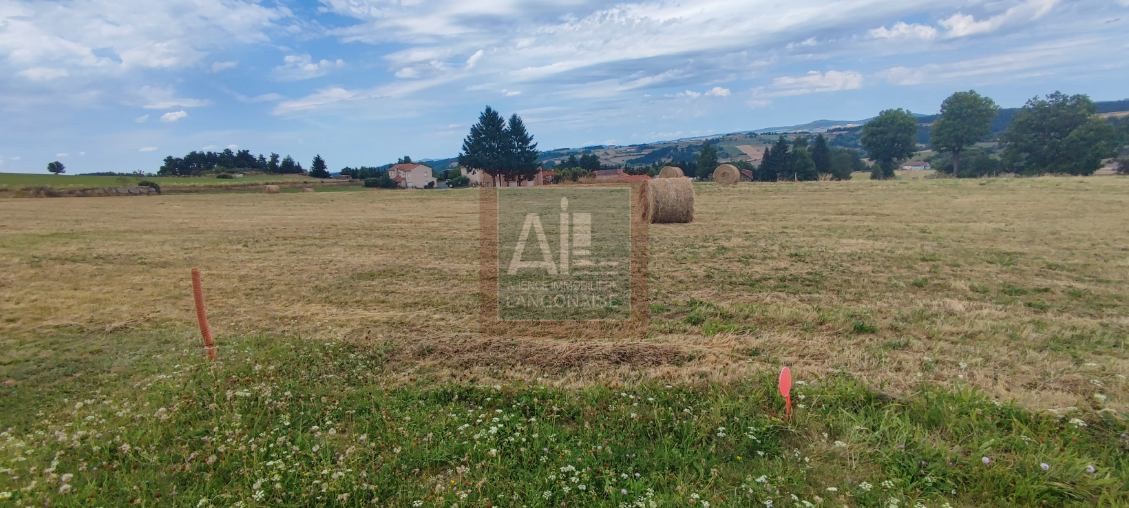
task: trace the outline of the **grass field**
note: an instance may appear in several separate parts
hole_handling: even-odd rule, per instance
[[[0,497],[24,504],[310,505],[335,504],[502,506],[621,505],[836,505],[1129,504],[1129,437],[1127,433],[1129,304],[1129,178],[862,181],[790,184],[699,185],[695,224],[651,226],[651,326],[642,340],[483,336],[477,327],[477,199],[475,191],[395,191],[0,200],[0,460]],[[200,358],[187,274],[193,265],[202,268],[222,361],[208,366]],[[797,416],[783,420],[773,374],[789,364],[799,380]]]
[[[32,187],[70,188],[117,187],[132,186],[143,180],[155,182],[162,187],[193,186],[234,186],[252,184],[296,183],[303,182],[316,183],[322,181],[299,175],[249,175],[241,178],[223,179],[212,177],[150,177],[116,176],[62,175],[9,173],[0,173],[0,190],[15,190]]]

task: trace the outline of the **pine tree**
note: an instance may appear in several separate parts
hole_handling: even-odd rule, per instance
[[[817,180],[819,175],[817,171],[812,157],[806,148],[800,148],[793,150],[789,158],[789,172],[792,180],[799,181],[810,181]]]
[[[507,175],[519,181],[530,180],[534,178],[538,170],[538,156],[537,145],[533,140],[533,136],[529,134],[521,118],[514,113],[509,120],[507,132],[510,143],[507,168]]]
[[[712,175],[718,164],[718,153],[712,142],[706,141],[702,146],[697,161],[697,178],[704,180],[709,179]]]
[[[831,152],[826,139],[823,134],[819,134],[815,139],[814,143],[811,149],[811,157],[815,166],[816,172],[821,175],[826,175],[831,173]]]
[[[311,169],[308,175],[315,178],[329,178],[330,176],[324,159],[318,153],[314,158],[311,165]]]
[[[485,172],[496,180],[498,176],[504,175],[510,146],[505,121],[500,114],[489,106],[486,106],[477,123],[471,127],[470,131],[464,140],[462,150],[458,156],[459,165],[472,170],[480,170]]]
[[[767,154],[761,165],[760,172],[762,181],[776,181],[782,178],[788,171],[788,163],[790,159],[790,146],[787,140],[784,136],[780,136],[773,146],[769,149]]]
[[[282,160],[279,166],[279,172],[286,174],[292,173],[296,173],[300,172],[294,160],[291,156],[287,155]]]
[[[578,163],[580,168],[589,170],[590,171],[595,171],[601,169],[601,163],[599,157],[591,153],[587,153],[580,156]]]
[[[271,153],[270,156],[269,161],[267,164],[266,170],[271,173],[277,173],[281,172],[280,165],[280,158],[279,154],[275,153]]]

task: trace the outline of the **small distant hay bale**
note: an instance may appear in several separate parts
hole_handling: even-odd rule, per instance
[[[264,188],[264,192],[270,194],[272,194],[279,193],[281,189],[279,185],[265,185]]]
[[[664,166],[660,171],[657,178],[679,178],[685,176],[683,171],[681,168],[673,166]]]
[[[303,192],[315,192],[315,189],[311,187],[304,187],[303,190]]]
[[[732,185],[738,183],[741,177],[740,173],[737,167],[731,164],[722,164],[716,168],[713,174],[713,181],[722,185]]]
[[[693,186],[689,178],[663,178],[650,180],[644,188],[645,197],[643,203],[644,216],[649,218],[650,223],[689,223],[693,221],[695,196]]]

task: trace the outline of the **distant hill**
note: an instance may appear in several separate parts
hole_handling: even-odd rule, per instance
[[[873,118],[853,120],[817,120],[799,125],[770,127],[746,131],[628,145],[596,145],[577,148],[559,148],[541,152],[538,160],[551,166],[573,155],[579,156],[585,153],[593,153],[599,156],[602,163],[613,165],[647,165],[669,161],[680,162],[696,159],[703,141],[710,140],[716,143],[721,160],[759,162],[765,147],[774,142],[779,135],[793,137],[798,135],[824,133],[831,146],[861,149],[860,141],[862,126]],[[1129,99],[1114,101],[1095,102],[1098,113],[1107,117],[1129,116]],[[1003,108],[992,122],[992,135],[996,136],[1007,129],[1020,108]],[[929,126],[938,118],[938,114],[917,114],[919,125],[917,140],[919,144],[929,144]],[[420,160],[438,172],[457,164],[457,158]]]

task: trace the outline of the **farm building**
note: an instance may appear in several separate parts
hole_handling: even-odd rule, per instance
[[[463,173],[469,178],[471,186],[494,186],[494,179],[487,172],[480,170],[472,170],[463,168]],[[537,186],[551,184],[555,175],[555,171],[541,169],[532,180],[525,180],[520,183],[521,187]],[[510,187],[520,186],[516,181],[508,180],[501,186]]]
[[[397,164],[391,167],[388,172],[390,178],[401,188],[430,188],[435,186],[436,180],[433,176],[431,168],[421,164],[408,163],[404,164]]]
[[[596,182],[624,182],[645,181],[650,179],[650,177],[646,175],[634,175],[626,173],[623,169],[604,169],[593,171],[593,173]]]

